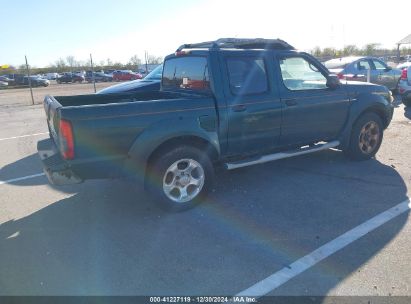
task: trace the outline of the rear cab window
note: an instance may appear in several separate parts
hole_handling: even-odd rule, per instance
[[[162,82],[162,86],[164,90],[183,90],[205,92],[210,92],[210,82],[207,59],[206,57],[196,56],[185,56],[181,57],[177,57],[166,60],[164,64]]]

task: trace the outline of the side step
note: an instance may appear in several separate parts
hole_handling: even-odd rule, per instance
[[[332,141],[330,142],[321,144],[317,144],[313,146],[310,146],[294,150],[291,150],[258,157],[251,160],[246,160],[235,162],[225,164],[226,169],[231,170],[252,165],[259,164],[276,160],[292,157],[324,150],[331,148],[334,148],[340,145],[340,141]]]

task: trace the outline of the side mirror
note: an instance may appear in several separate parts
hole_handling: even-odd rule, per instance
[[[327,79],[326,86],[331,89],[335,89],[339,87],[340,85],[340,81],[337,75],[333,74],[329,74]]]

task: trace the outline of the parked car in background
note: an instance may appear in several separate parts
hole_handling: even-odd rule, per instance
[[[25,85],[29,85],[31,81],[32,88],[33,87],[37,87],[41,86],[45,87],[49,86],[50,83],[49,80],[42,78],[36,75],[32,76],[24,76],[23,79],[22,83],[19,83]],[[30,82],[29,80],[30,78]]]
[[[163,65],[160,65],[156,68],[145,77],[143,79],[135,80],[111,86],[97,92],[99,94],[107,94],[127,92],[139,92],[156,91],[160,90],[160,85],[162,74],[163,69]]]
[[[75,71],[72,73],[78,76],[82,76],[85,77],[86,75],[86,71],[82,70],[84,71]]]
[[[47,73],[45,76],[46,79],[51,80],[56,80],[59,76],[59,74],[57,73]]]
[[[57,83],[73,83],[77,82],[80,83],[84,81],[86,79],[82,76],[71,73],[64,73],[62,76],[56,79]]]
[[[106,73],[105,74],[113,76],[113,72],[117,71],[113,69],[109,69],[102,72]]]
[[[0,79],[0,88],[3,88],[8,86],[8,82],[2,81]]]
[[[4,83],[4,82],[8,84],[6,85],[13,85],[14,83],[14,79],[9,78],[8,76],[4,75],[5,76],[0,76],[0,81]]]
[[[143,78],[141,74],[136,74],[129,70],[122,70],[118,71],[115,71],[113,74],[113,80],[117,81],[121,81],[134,80],[141,79]]]
[[[399,92],[402,98],[402,102],[407,106],[411,107],[411,66],[402,70],[402,74],[399,82],[398,89]]]
[[[401,70],[397,69],[393,69],[384,62],[375,57],[356,57],[344,57],[330,60],[325,62],[324,64],[332,74],[334,73],[341,79],[367,82],[367,74],[370,70],[370,82],[388,87],[391,90],[396,90],[401,76]]]
[[[94,78],[96,82],[109,82],[113,81],[113,76],[111,75],[100,72],[95,72],[94,74]],[[90,74],[86,76],[85,79],[87,82],[92,82],[93,80],[93,74]]]
[[[397,65],[397,69],[401,69],[402,71],[402,69],[407,68],[411,66],[411,61],[405,61],[407,62],[403,62]]]

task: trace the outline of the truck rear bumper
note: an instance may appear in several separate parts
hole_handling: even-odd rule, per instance
[[[37,147],[38,153],[43,165],[43,169],[50,183],[54,185],[65,185],[81,183],[83,180],[76,176],[67,164],[62,158],[54,143],[52,139],[49,138],[38,142]]]

